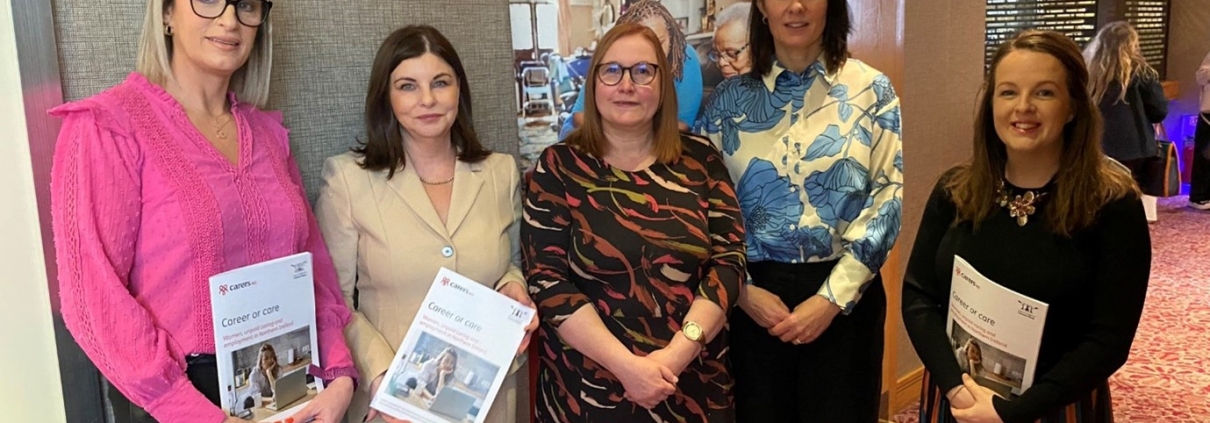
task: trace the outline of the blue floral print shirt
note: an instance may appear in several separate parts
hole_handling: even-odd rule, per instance
[[[785,69],[775,61],[769,74],[762,79],[747,74],[727,79],[716,88],[695,126],[697,131],[709,137],[722,152],[736,188],[745,223],[749,262],[770,261],[793,263],[840,260],[818,293],[849,313],[895,243],[901,226],[903,175],[899,101],[887,76],[855,59],[849,59],[835,74],[828,74],[823,61],[816,61],[801,74]]]

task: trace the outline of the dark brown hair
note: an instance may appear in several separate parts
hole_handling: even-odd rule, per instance
[[[994,54],[981,91],[974,126],[972,159],[954,171],[944,185],[957,208],[957,221],[972,221],[976,226],[991,216],[997,206],[994,197],[1007,163],[1007,149],[995,130],[993,104],[998,64],[1009,54],[1016,51],[1030,51],[1049,55],[1057,59],[1065,69],[1068,94],[1071,98],[1073,118],[1064,126],[1060,164],[1045,216],[1054,233],[1067,236],[1092,224],[1099,209],[1107,203],[1130,194],[1137,194],[1137,189],[1128,173],[1105,157],[1101,149],[1102,119],[1087,90],[1089,76],[1079,47],[1069,38],[1056,32],[1027,30],[1001,45]]]
[[[599,158],[606,154],[609,145],[604,133],[602,118],[596,104],[596,88],[599,81],[599,69],[606,54],[617,40],[634,35],[640,36],[651,45],[656,53],[658,70],[656,76],[660,86],[659,96],[661,105],[653,117],[653,139],[652,150],[658,163],[667,164],[679,159],[682,149],[681,139],[678,126],[676,93],[672,77],[667,70],[667,60],[661,53],[661,46],[657,37],[649,28],[638,24],[624,23],[615,26],[602,37],[598,44],[598,48],[592,58],[587,79],[585,95],[584,124],[569,135],[565,142],[589,154]]]
[[[847,48],[847,38],[852,30],[851,20],[847,0],[827,0],[827,7],[825,27],[822,34],[822,54],[828,74],[836,73],[849,57],[850,53]],[[771,72],[775,51],[774,41],[765,16],[758,7],[758,3],[768,0],[752,0],[749,27],[749,47],[753,66],[751,71],[754,77],[762,78]]]
[[[390,100],[391,84],[390,75],[403,61],[431,53],[441,58],[453,68],[459,86],[459,99],[458,112],[451,129],[451,144],[456,148],[459,161],[473,163],[485,160],[492,152],[482,146],[473,127],[471,92],[463,66],[455,50],[446,38],[435,28],[425,25],[402,27],[389,35],[380,46],[371,69],[365,104],[365,138],[360,147],[352,150],[362,155],[361,167],[368,170],[388,170],[388,179],[405,166],[405,154],[400,124],[396,118]]]

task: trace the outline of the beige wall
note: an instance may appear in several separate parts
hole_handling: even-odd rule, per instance
[[[905,268],[926,201],[937,178],[946,170],[969,157],[974,107],[978,89],[982,82],[985,2],[976,1],[906,1],[904,16],[905,83],[897,87],[902,104],[905,180],[903,227],[898,241]],[[901,377],[919,368],[920,363],[901,328],[902,340],[899,346],[897,374]]]
[[[594,40],[593,33],[593,22],[594,18],[592,6],[572,5],[570,15],[572,23],[568,26],[570,33],[570,50],[562,53],[565,56],[572,54],[578,46],[586,49],[591,45]]]
[[[1182,115],[1198,113],[1198,99],[1200,89],[1194,78],[1194,73],[1210,50],[1210,9],[1206,0],[1173,0],[1172,4],[1169,40],[1167,80],[1180,81],[1181,98],[1171,103],[1169,117],[1164,123],[1173,139],[1180,140],[1193,134],[1179,134],[1178,120]]]
[[[0,139],[0,199],[0,225],[3,229],[3,241],[0,245],[0,269],[4,269],[0,284],[4,289],[4,318],[0,320],[0,336],[5,346],[0,349],[0,405],[4,421],[63,423],[65,418],[47,284],[30,155],[18,66],[13,15],[10,1],[0,1],[0,128],[5,128],[5,134]]]

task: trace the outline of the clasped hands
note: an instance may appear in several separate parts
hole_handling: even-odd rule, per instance
[[[680,374],[700,353],[702,347],[678,332],[667,346],[644,356],[630,354],[610,370],[622,383],[624,390],[624,398],[647,409],[653,409],[676,392]]]
[[[987,388],[977,384],[971,376],[964,373],[962,377],[963,384],[952,389],[946,394],[950,402],[951,413],[959,423],[1003,423],[994,407],[993,399],[999,394]]]
[[[814,295],[791,310],[774,294],[762,288],[749,284],[741,288],[738,305],[761,327],[768,329],[770,335],[778,338],[783,342],[798,344],[807,344],[813,342],[824,332],[841,309],[823,296]]]

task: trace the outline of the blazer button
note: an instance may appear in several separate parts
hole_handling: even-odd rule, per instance
[[[454,251],[452,247],[447,246],[441,249],[442,256],[447,258],[452,257]]]

